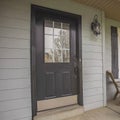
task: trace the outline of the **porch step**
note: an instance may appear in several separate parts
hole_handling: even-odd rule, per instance
[[[40,112],[37,114],[38,115],[34,117],[34,120],[61,120],[68,119],[72,117],[77,116],[83,113],[84,111],[82,106],[76,105],[71,105],[73,106],[69,106],[62,108],[58,108],[53,110],[49,110],[44,112]]]

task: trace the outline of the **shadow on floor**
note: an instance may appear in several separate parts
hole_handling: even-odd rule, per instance
[[[119,113],[120,115],[120,97],[119,97],[115,100],[108,101],[107,107],[115,112]]]

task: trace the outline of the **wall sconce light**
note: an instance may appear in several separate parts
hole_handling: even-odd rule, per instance
[[[93,32],[96,36],[100,34],[100,23],[98,21],[98,17],[99,16],[95,15],[92,23],[91,24],[91,28]]]

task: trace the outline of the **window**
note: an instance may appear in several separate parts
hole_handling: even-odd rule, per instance
[[[44,26],[44,49],[45,47],[44,57],[45,63],[69,63],[70,61],[70,24],[68,23],[59,22],[50,20],[45,20],[44,23],[45,23]]]

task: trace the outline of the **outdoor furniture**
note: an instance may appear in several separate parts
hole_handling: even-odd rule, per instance
[[[107,71],[106,70],[106,74],[109,79],[111,79],[116,89],[116,92],[113,99],[115,100],[117,97],[119,93],[120,95],[120,79],[115,79],[112,73],[113,72]]]

